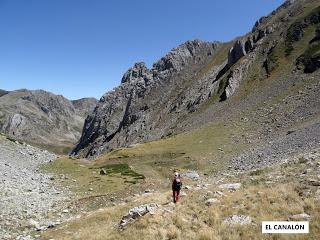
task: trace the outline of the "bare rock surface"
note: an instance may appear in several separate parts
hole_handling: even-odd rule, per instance
[[[240,189],[239,188],[241,187],[241,183],[226,183],[228,184],[223,184],[219,185],[220,190],[221,189],[234,190]]]
[[[23,89],[12,91],[0,96],[0,131],[15,139],[43,146],[52,146],[69,147],[75,143],[79,139],[85,118],[89,112],[92,112],[97,102],[95,98],[88,98],[71,101],[60,95],[56,95],[42,90],[30,90]]]
[[[0,203],[0,239],[29,239],[22,237],[28,235],[29,232],[35,230],[43,230],[54,226],[61,223],[64,219],[57,217],[52,217],[54,213],[58,212],[62,205],[66,204],[70,196],[69,190],[63,189],[57,189],[52,183],[53,176],[43,172],[40,167],[44,164],[54,160],[57,156],[44,150],[39,149],[26,144],[10,141],[1,135],[0,138]]]
[[[209,206],[220,203],[221,202],[217,199],[215,198],[211,198],[207,200],[206,200],[205,204],[208,206]]]
[[[181,172],[181,176],[184,177],[194,180],[199,180],[200,177],[198,173],[194,171],[188,171],[190,172],[182,173]]]
[[[287,158],[296,154],[305,152],[320,146],[320,123],[316,123],[301,129],[299,129],[289,134],[281,135],[276,139],[268,143],[261,146],[258,146],[243,153],[232,161],[232,167],[237,170],[247,170],[259,168],[269,166],[278,163],[287,159]]]
[[[203,85],[195,75],[202,67],[210,62],[215,54],[222,45],[217,42],[206,42],[199,40],[188,41],[173,49],[165,56],[158,61],[154,63],[152,68],[149,70],[143,62],[137,63],[124,74],[122,78],[121,85],[103,95],[100,100],[94,112],[87,117],[80,141],[73,151],[75,155],[92,158],[109,151],[120,146],[128,146],[143,141],[159,139],[169,133],[171,126],[176,122],[178,115],[187,114],[195,110],[200,103],[203,102],[218,85],[216,84],[209,84],[218,72],[220,66],[218,66],[204,76],[205,80],[210,86],[203,88]],[[198,85],[191,89],[187,87],[191,85]]]
[[[240,215],[233,215],[229,217],[224,220],[223,222],[228,225],[247,225],[252,223],[252,218],[250,216]]]
[[[295,221],[299,221],[303,220],[305,221],[309,221],[311,217],[310,216],[309,214],[303,213],[299,213],[301,214],[297,214],[289,216],[289,219]]]
[[[121,231],[125,229],[129,224],[135,221],[139,218],[142,217],[147,214],[154,214],[154,211],[159,208],[159,205],[155,203],[148,203],[150,204],[146,204],[130,209],[127,215],[123,216],[118,226],[118,229]]]

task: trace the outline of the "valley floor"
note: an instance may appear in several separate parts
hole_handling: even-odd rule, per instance
[[[246,156],[247,168],[239,169],[239,159],[221,164],[217,161],[210,168],[217,167],[212,173],[201,164],[185,166],[185,161],[192,162],[194,157],[187,152],[164,154],[157,152],[157,142],[144,145],[138,145],[128,149],[121,149],[94,161],[90,161],[55,155],[28,145],[19,143],[1,136],[0,141],[1,184],[0,205],[0,239],[109,239],[276,239],[316,239],[320,234],[320,153],[317,124],[311,125],[311,129],[316,129],[308,134],[291,133],[287,136],[308,136],[308,142],[315,143],[307,147],[304,143],[289,155],[279,154],[269,159],[259,156],[271,164],[254,165],[250,164],[250,154]],[[305,235],[261,235],[261,220],[306,220],[310,222],[310,233]],[[157,208],[125,226],[123,231],[118,230],[120,221],[132,208],[151,203],[157,204]],[[170,177],[175,168],[186,175],[183,179],[184,186],[179,204],[173,205],[171,198]],[[265,151],[257,148],[258,152],[250,152],[252,156]],[[159,156],[150,154],[146,149],[150,149]],[[186,174],[195,170],[200,174]],[[274,149],[277,144],[270,142]],[[184,140],[188,141],[188,137],[184,136]],[[221,151],[229,151],[226,147]],[[218,133],[217,138],[222,138]]]
[[[162,179],[162,185],[154,178],[148,178],[132,186],[133,191],[126,195],[106,195],[104,204],[96,205],[95,209],[85,212],[77,219],[58,226],[42,233],[40,239],[202,239],[316,239],[320,234],[320,149],[316,148],[307,152],[298,154],[287,159],[283,159],[273,166],[254,170],[239,172],[220,173],[215,175],[204,175],[200,173],[200,179],[194,180],[184,177],[184,188],[182,192],[181,200],[176,206],[171,202],[170,179]],[[261,222],[269,220],[292,220],[296,221],[303,220],[310,221],[310,233],[298,235],[275,235],[261,234]],[[131,208],[150,203],[156,203],[159,207],[155,210],[139,218],[130,224],[121,232],[117,227],[121,219]],[[150,182],[154,184],[150,189]],[[158,188],[157,186],[167,186]],[[70,211],[78,211],[74,209]]]

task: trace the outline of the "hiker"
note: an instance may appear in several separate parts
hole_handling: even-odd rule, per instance
[[[173,202],[175,203],[178,202],[179,198],[180,191],[182,186],[181,177],[180,179],[180,175],[177,171],[176,173],[175,171],[174,176],[172,183],[173,198]]]

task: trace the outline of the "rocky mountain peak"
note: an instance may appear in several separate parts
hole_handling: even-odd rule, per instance
[[[219,42],[207,42],[197,39],[193,40],[190,40],[180,45],[176,48],[174,48],[167,54],[153,65],[153,70],[157,72],[161,72],[170,70],[179,71],[185,66],[193,61],[199,61],[202,59],[200,55],[203,55],[205,52],[205,56],[209,56],[213,54],[214,50],[217,46]]]
[[[215,50],[220,44],[217,42],[207,42],[197,39],[193,40],[189,40],[175,48],[174,48],[158,61],[154,63],[152,69],[148,69],[144,62],[138,62],[134,64],[135,65],[126,71],[122,78],[121,83],[135,83],[140,81],[144,81],[146,83],[153,80],[161,78],[167,78],[171,73],[178,72],[182,71],[187,65],[197,63],[202,61],[207,57],[212,55]]]
[[[49,112],[57,114],[69,114],[67,115],[73,114],[68,110],[72,109],[72,105],[70,101],[61,95],[56,95],[52,93],[42,90],[30,90],[24,89],[16,91],[21,94],[21,96],[18,102],[28,102],[33,104],[39,108],[46,113],[50,113]]]
[[[150,77],[151,72],[147,67],[144,62],[137,62],[139,63],[135,63],[133,67],[132,67],[124,74],[122,78],[121,83],[130,83],[145,79]]]

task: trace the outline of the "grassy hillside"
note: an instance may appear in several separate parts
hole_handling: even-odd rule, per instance
[[[101,195],[117,191],[123,189],[144,179],[144,176],[135,172],[125,163],[119,164],[98,165],[89,161],[83,160],[79,160],[69,157],[60,157],[55,161],[48,164],[43,167],[44,170],[50,172],[58,174],[63,181],[59,183],[64,187],[69,187],[75,193],[77,197],[88,197],[88,195]],[[102,169],[105,174],[99,174]]]
[[[155,170],[161,172],[168,172],[168,168],[172,168],[194,169],[210,173],[216,172],[226,168],[228,163],[226,159],[230,159],[230,157],[244,149],[246,145],[234,141],[234,137],[240,134],[245,126],[245,123],[231,123],[227,123],[209,124],[209,125],[191,132],[179,134],[162,140],[135,145],[129,148],[119,149],[100,157],[96,160],[96,164],[101,164],[111,162],[127,162],[135,168],[141,170],[141,164],[145,167],[150,166],[143,171],[145,175],[151,175]],[[212,165],[208,169],[208,163]]]

